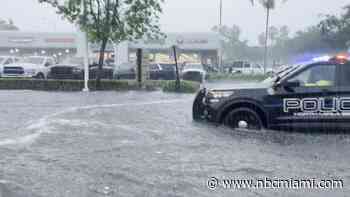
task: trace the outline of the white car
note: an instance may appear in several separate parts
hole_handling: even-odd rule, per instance
[[[0,73],[1,75],[3,71],[3,67],[10,64],[20,61],[20,58],[12,56],[0,56]]]
[[[248,62],[240,61],[236,61],[238,62],[234,62],[233,64],[231,73],[235,74],[252,75],[260,75],[264,74],[264,70],[263,66],[262,66],[258,64],[252,64]],[[271,74],[273,73],[273,69],[271,68],[267,68],[266,71],[267,74]]]
[[[2,77],[7,78],[19,77],[24,78],[34,78],[43,79],[47,78],[48,73],[49,71],[49,67],[54,65],[56,63],[55,62],[54,58],[50,57],[42,56],[32,56],[24,58],[21,61],[14,63],[6,65],[3,68]]]
[[[198,63],[196,64],[186,64],[182,69],[181,75],[184,80],[197,81],[203,83],[201,82],[205,82],[206,76],[207,74],[202,64],[198,64]]]

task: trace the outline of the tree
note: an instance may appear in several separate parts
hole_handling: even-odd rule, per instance
[[[17,31],[20,29],[16,26],[15,26],[13,21],[11,20],[13,19],[10,19],[7,21],[0,19],[0,31]]]
[[[280,27],[271,26],[269,29],[269,34],[268,39],[271,40],[271,46],[273,46],[285,41],[288,40],[290,31],[289,30],[288,26],[284,26]],[[258,35],[258,42],[261,46],[265,46],[265,42],[266,38],[265,32],[262,32],[262,33]]]
[[[162,11],[161,4],[164,0],[64,0],[64,3],[60,3],[59,0],[39,0],[40,3],[48,3],[57,9],[57,13],[62,15],[71,22],[80,26],[83,31],[87,32],[89,38],[92,42],[96,42],[100,44],[99,66],[96,85],[98,90],[100,87],[101,74],[107,43],[111,40],[116,43],[119,43],[126,40],[134,40],[146,37],[157,39],[164,34],[160,33],[159,20],[159,16]]]
[[[265,43],[264,66],[264,72],[266,72],[267,63],[268,49],[269,25],[270,15],[270,11],[275,8],[275,4],[276,4],[275,0],[259,0],[259,2],[266,10],[266,23],[265,28],[266,26],[265,37]],[[257,0],[251,0],[252,3],[255,4],[253,3]],[[281,0],[284,2],[287,0]]]
[[[243,59],[247,57],[248,56],[247,49],[248,48],[246,40],[241,40],[241,30],[239,26],[235,25],[233,25],[230,27],[224,25],[220,27],[216,26],[213,27],[212,30],[220,34],[221,39],[221,43],[223,47],[223,54],[225,59],[232,59],[230,60],[237,59]]]
[[[325,41],[329,43],[332,47],[337,48],[343,48],[350,47],[346,44],[348,43],[349,45],[350,41],[350,5],[344,7],[345,13],[339,16],[333,15],[325,15],[325,18],[320,22],[318,26],[323,36]]]

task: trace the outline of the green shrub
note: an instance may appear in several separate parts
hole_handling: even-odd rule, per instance
[[[31,90],[54,91],[81,91],[84,86],[84,81],[80,80],[39,80],[31,79],[9,78],[0,78],[0,89],[5,90]],[[143,90],[152,91],[162,89],[165,91],[172,92],[175,90],[175,82],[163,81],[155,81],[149,80],[144,82],[140,88],[139,84],[133,80],[101,80],[101,90],[106,91],[118,91],[139,90]],[[199,84],[191,82],[187,82],[183,81],[181,85],[181,89],[180,92],[184,92],[186,93],[191,92],[195,92],[199,88]],[[91,91],[96,91],[96,81],[92,79],[89,83],[89,87]]]
[[[0,81],[0,89],[22,89],[33,90],[56,91],[81,91],[84,86],[84,81],[78,80],[46,80],[24,79],[16,79],[12,78],[10,79],[6,79],[2,78]],[[103,80],[101,83],[101,90],[125,90],[136,89],[136,83],[131,82],[127,81]],[[95,81],[89,81],[89,88],[94,91],[96,86]]]
[[[193,93],[197,91],[200,87],[200,84],[196,82],[185,81],[181,81],[180,85],[180,89],[178,91],[176,88],[176,81],[167,81],[163,87],[163,91],[166,92],[172,92],[189,93]]]

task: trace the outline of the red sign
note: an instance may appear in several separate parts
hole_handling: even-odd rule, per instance
[[[73,38],[49,38],[45,39],[45,42],[50,43],[74,43],[75,41],[75,39]]]

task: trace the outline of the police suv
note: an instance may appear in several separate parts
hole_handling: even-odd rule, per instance
[[[350,62],[347,57],[342,55],[324,61],[312,62],[288,67],[262,82],[246,88],[213,90],[202,89],[197,95],[193,105],[193,120],[204,120],[228,126],[234,129],[238,128],[247,129],[254,129],[258,130],[263,129],[306,128],[350,128]]]

